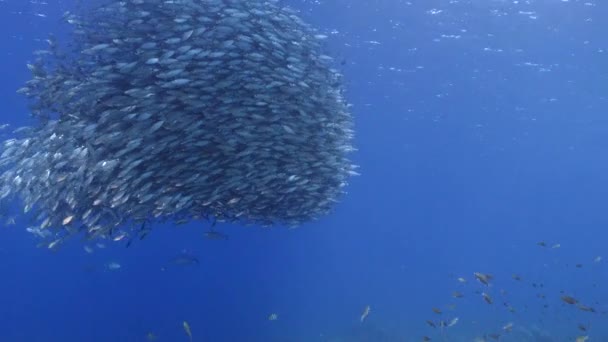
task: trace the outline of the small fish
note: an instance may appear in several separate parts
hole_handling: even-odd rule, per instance
[[[125,238],[126,236],[127,238],[127,234],[123,232],[122,232],[117,235],[117,236],[113,238],[113,241],[117,241],[116,242],[121,240]]]
[[[272,321],[276,321],[278,318],[278,314],[274,313],[273,313],[269,315],[268,320]]]
[[[146,335],[146,339],[149,341],[156,341],[158,338],[154,333],[150,332]]]
[[[191,329],[189,323],[187,321],[183,321],[183,328],[186,334],[189,338],[190,342],[192,342],[193,339]]]
[[[512,275],[512,279],[513,279],[517,281],[521,281],[521,277],[519,275],[515,274]]]
[[[90,254],[94,252],[93,248],[89,246],[86,245],[83,247],[86,252]]]
[[[62,239],[60,238],[53,241],[48,244],[48,248],[52,250],[56,249],[58,246],[62,241]]]
[[[578,300],[572,297],[567,295],[564,295],[560,297],[561,300],[566,303],[571,305],[579,303],[578,302]]]
[[[438,308],[434,308],[436,307],[432,308],[432,311],[437,314],[442,314],[442,311]]]
[[[576,338],[576,342],[584,342],[588,340],[590,338],[587,336],[580,336]]]
[[[460,277],[456,279],[461,283],[465,283],[468,281],[465,279],[466,278]]]
[[[435,323],[434,322],[430,320],[426,320],[426,323],[431,327],[435,328],[437,327]]]
[[[507,323],[504,327],[503,325],[503,330],[508,333],[512,331],[513,327],[513,323],[511,322]]]
[[[558,243],[553,245],[552,246],[551,248],[553,249],[556,249],[561,247],[561,244]]]
[[[465,296],[460,292],[458,291],[453,291],[455,292],[452,292],[452,297],[457,298],[461,298]]]
[[[360,318],[360,322],[363,323],[370,313],[371,309],[372,308],[368,305],[367,305],[364,310]]]
[[[73,221],[74,216],[72,215],[65,217],[62,222],[63,225],[67,225]]]
[[[431,338],[427,336],[423,336],[422,339],[422,341],[431,341]]]
[[[214,230],[209,230],[211,231],[206,231],[204,234],[205,238],[212,240],[228,240],[228,235],[225,234]]]
[[[580,304],[577,305],[577,306],[579,310],[587,312],[591,312],[594,313],[597,311],[592,307],[587,306]]]
[[[492,304],[493,302],[492,298],[486,293],[484,292],[481,294],[485,302],[489,304]]]
[[[585,332],[587,331],[587,327],[585,325],[581,324],[579,324],[578,327],[578,329]]]
[[[188,266],[189,265],[199,265],[200,263],[199,259],[194,255],[185,250],[181,252],[181,253],[174,257],[170,259],[170,263],[176,265]]]
[[[602,261],[602,257],[601,256],[597,256],[594,260],[594,262],[598,263]]]
[[[487,335],[489,336],[489,337],[495,340],[499,340],[501,336],[500,334],[492,333]]]
[[[538,246],[545,247],[547,246],[546,242],[542,241],[541,241],[537,243]]]
[[[486,274],[475,272],[474,275],[477,280],[483,284],[487,286],[489,286],[491,280],[493,280],[493,276],[490,274]]]
[[[116,262],[110,262],[106,264],[106,268],[111,271],[115,271],[121,268],[121,264],[120,264]]]
[[[448,328],[453,326],[457,324],[459,320],[459,319],[460,318],[456,317],[452,319],[447,325]]]
[[[146,229],[146,222],[143,222],[141,226],[139,232],[139,240],[142,240],[150,233],[151,229]]]

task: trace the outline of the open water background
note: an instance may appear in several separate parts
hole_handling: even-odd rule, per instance
[[[590,341],[608,341],[607,241],[608,211],[608,91],[608,3],[598,0],[530,0],[508,1],[478,0],[436,0],[314,1],[292,0],[287,3],[301,10],[302,17],[329,36],[328,50],[341,64],[356,121],[356,161],[363,176],[353,178],[345,196],[332,215],[294,230],[218,225],[230,238],[226,242],[203,239],[208,223],[193,223],[179,227],[159,226],[142,242],[127,248],[109,243],[106,248],[87,255],[77,237],[55,253],[36,247],[36,239],[25,231],[27,219],[18,217],[16,225],[0,229],[0,341],[146,341],[146,334],[153,332],[160,341],[187,341],[181,321],[189,321],[195,341],[350,341],[420,341],[423,335],[442,341],[441,333],[424,322],[460,318],[458,323],[444,332],[447,341],[470,341],[487,333],[502,333],[502,326],[513,321],[515,330],[502,341],[574,341],[578,335],[590,335]],[[60,22],[63,12],[75,9],[71,1],[0,0],[0,121],[16,126],[29,123],[26,99],[15,93],[30,77],[26,64],[52,31],[64,39],[68,28]],[[167,261],[185,249],[199,257],[200,266],[167,266]],[[561,291],[596,309],[596,313],[583,312],[560,301]],[[473,272],[492,273],[496,279],[487,289],[473,279]],[[372,311],[363,324],[358,319],[368,304]],[[491,306],[482,301],[481,290],[495,298]],[[120,270],[110,271],[106,266],[110,261],[122,264]],[[452,299],[451,291],[461,291],[465,298]],[[578,330],[579,323],[588,327],[588,333]],[[271,313],[279,314],[276,321],[267,320]],[[511,278],[514,273],[523,277],[519,283]],[[443,310],[441,316],[430,311],[433,307]],[[504,303],[517,310],[511,314]]]

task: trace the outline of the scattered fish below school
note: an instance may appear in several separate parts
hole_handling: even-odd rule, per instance
[[[269,315],[268,318],[269,321],[276,321],[278,318],[278,314],[274,313],[273,313]]]
[[[228,235],[214,230],[210,230],[212,231],[207,231],[204,233],[204,237],[207,239],[212,240],[228,240]]]
[[[456,317],[454,318],[447,323],[446,327],[452,327],[456,325],[459,321],[459,319],[460,318]]]
[[[107,270],[111,271],[115,271],[121,269],[121,264],[117,262],[110,262],[105,265]]]
[[[463,298],[464,296],[464,294],[458,291],[453,291],[452,293],[452,297],[457,298]]]
[[[194,341],[193,340],[193,337],[191,329],[189,323],[187,321],[183,321],[182,325],[184,330],[186,334],[189,338],[190,342]]]
[[[184,266],[196,266],[200,264],[198,257],[197,257],[191,253],[186,251],[182,251],[182,252],[169,260],[169,263],[173,265]]]
[[[170,222],[178,224],[199,220],[248,224],[297,226],[327,215],[344,194],[349,179],[359,173],[350,160],[354,132],[350,107],[344,97],[343,77],[336,69],[332,58],[326,55],[326,37],[304,22],[295,11],[275,0],[263,1],[233,0],[201,1],[191,0],[169,1],[159,0],[109,1],[78,13],[65,13],[64,19],[71,27],[74,39],[63,44],[49,37],[47,50],[27,65],[33,77],[18,92],[29,99],[33,125],[16,130],[0,146],[0,201],[19,200],[26,214],[34,220],[33,233],[53,249],[70,236],[83,235],[86,241],[103,240],[125,243],[144,238],[155,223]]]
[[[493,300],[491,296],[488,294],[484,292],[481,294],[484,301],[488,304],[493,304]]]
[[[559,298],[563,301],[563,302],[568,304],[573,305],[578,303],[578,300],[573,297],[566,295],[564,295]]]
[[[578,309],[582,311],[593,313],[596,313],[596,310],[592,307],[584,305],[579,303],[577,306]]]
[[[597,256],[594,260],[594,262],[598,263],[602,261],[602,257],[601,256]]]
[[[371,311],[371,307],[368,305],[364,308],[363,312],[360,317],[360,322],[362,323],[366,320],[369,315]]]
[[[151,332],[149,332],[146,336],[147,341],[156,341],[158,340],[158,336]]]
[[[487,286],[489,286],[491,281],[493,280],[493,276],[491,274],[487,274],[476,272],[475,271],[474,276],[480,283],[481,283]]]

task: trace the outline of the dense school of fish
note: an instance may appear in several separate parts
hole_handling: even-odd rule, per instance
[[[295,12],[279,5],[277,1],[219,0],[113,0],[82,15],[66,13],[65,20],[74,27],[71,43],[64,47],[51,38],[48,50],[37,51],[37,61],[28,65],[34,77],[18,92],[28,96],[36,125],[16,131],[16,137],[5,141],[1,153],[0,197],[5,200],[18,198],[37,224],[28,230],[50,242],[48,247],[54,247],[67,236],[82,232],[89,238],[128,239],[148,230],[149,222],[165,221],[184,222],[197,219],[209,219],[248,223],[297,225],[327,213],[342,194],[348,178],[357,173],[347,156],[352,150],[352,118],[344,98],[340,73],[332,68],[332,59],[323,53],[324,36],[299,19]]]

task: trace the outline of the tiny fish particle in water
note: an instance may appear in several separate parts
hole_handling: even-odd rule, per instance
[[[362,323],[366,320],[369,315],[371,311],[371,309],[370,305],[367,305],[363,311],[363,312],[360,317],[360,322]]]
[[[578,303],[578,300],[573,297],[566,295],[564,295],[559,298],[564,302],[568,304],[573,305]]]
[[[489,286],[490,282],[493,280],[493,276],[491,274],[487,274],[476,272],[475,271],[474,276],[480,283],[481,283],[487,286]]]
[[[187,321],[183,321],[182,325],[184,330],[186,334],[189,338],[190,342],[192,342],[193,338],[190,326],[188,322]]]

